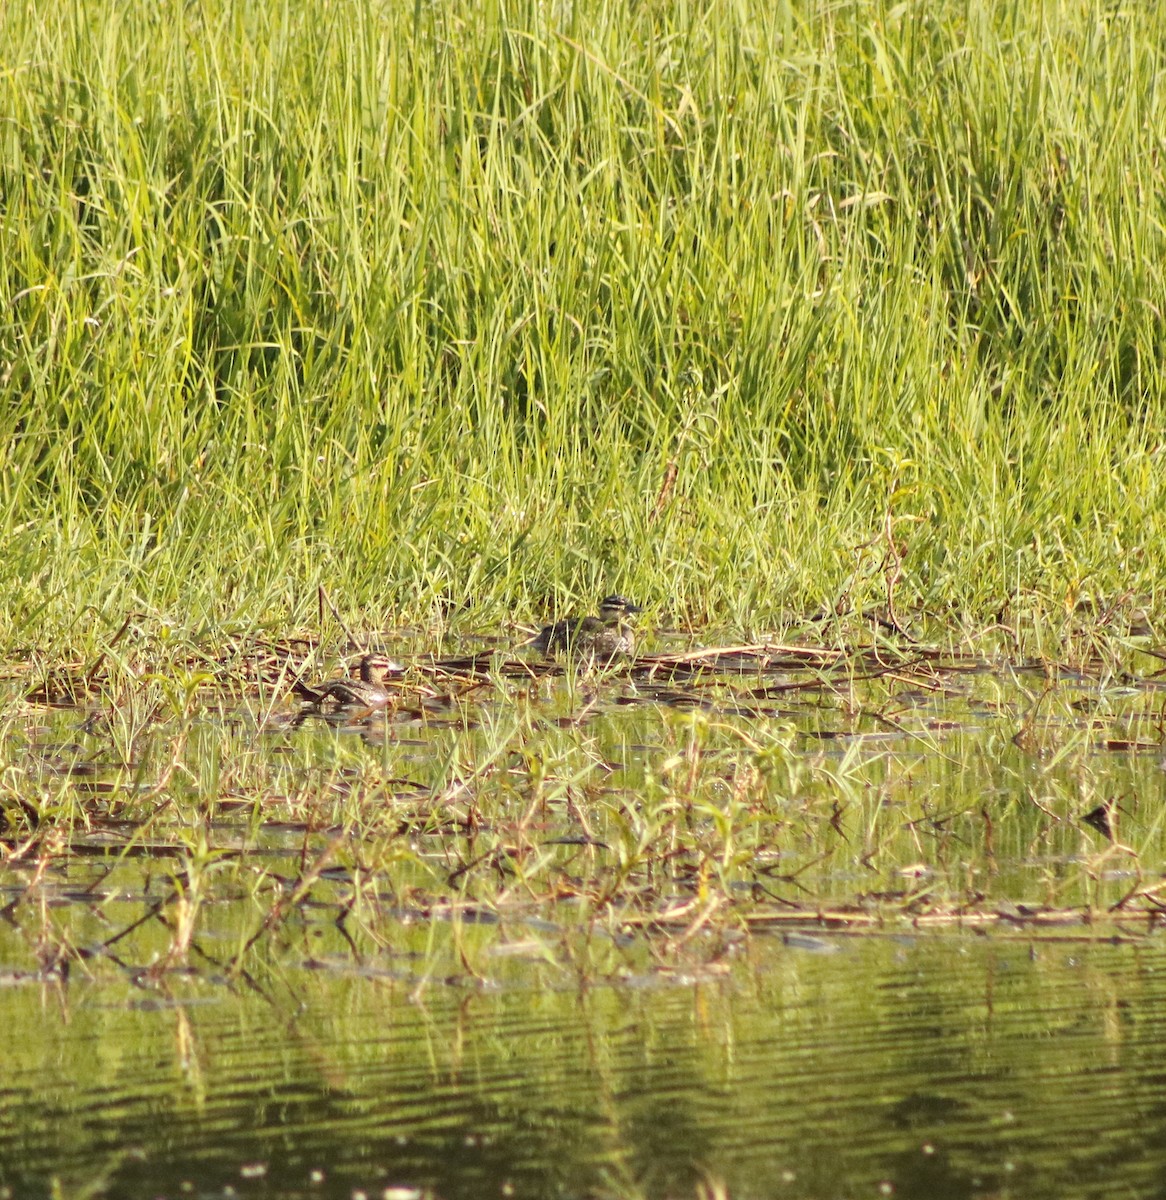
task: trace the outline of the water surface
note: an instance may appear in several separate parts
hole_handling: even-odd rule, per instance
[[[103,1182],[111,1195],[375,1196],[394,1186],[451,1198],[694,1194],[700,1179],[718,1178],[734,1197],[1160,1195],[1166,1169],[1166,1076],[1163,1072],[1166,957],[1157,938],[1132,946],[929,935],[830,940],[811,950],[757,937],[722,979],[644,978],[621,987],[549,987],[524,965],[500,973],[498,991],[434,987],[418,998],[391,982],[293,969],[259,987],[232,988],[209,980],[173,980],[157,991],[84,985],[5,990],[0,996],[6,1067],[0,1111],[0,1164],[12,1196],[49,1195],[56,1178],[67,1196]]]
[[[1166,965],[1157,913],[1166,855],[1159,694],[1154,680],[929,666],[868,677],[783,670],[677,678],[490,678],[448,688],[427,685],[387,713],[316,717],[281,699],[203,704],[179,719],[110,706],[12,708],[2,731],[6,860],[0,868],[0,1009],[5,1068],[0,1086],[0,1185],[8,1196],[663,1197],[1056,1197],[1166,1194],[1162,1055]]]

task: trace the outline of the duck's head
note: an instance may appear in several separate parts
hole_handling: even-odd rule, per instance
[[[360,678],[363,682],[381,684],[388,678],[402,675],[405,670],[404,666],[380,653],[371,653],[363,656],[360,661],[359,668]]]
[[[613,594],[606,597],[601,601],[599,611],[600,618],[606,623],[616,623],[625,617],[642,611],[642,607],[634,603],[624,596],[617,594]]]

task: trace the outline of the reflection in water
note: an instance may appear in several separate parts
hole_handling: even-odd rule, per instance
[[[98,988],[13,987],[0,994],[6,1069],[0,1104],[0,1174],[12,1196],[48,1195],[53,1174],[69,1192],[108,1174],[109,1194],[287,1196],[381,1195],[390,1186],[423,1187],[448,1200],[485,1196],[693,1195],[704,1171],[724,1181],[733,1197],[877,1195],[883,1185],[899,1197],[1153,1194],[1166,1166],[1162,1046],[1166,958],[1157,945],[1008,942],[958,936],[907,942],[889,938],[848,939],[836,955],[811,954],[761,937],[722,981],[691,986],[543,991],[530,964],[515,963],[499,991],[466,995],[435,987],[419,1001],[399,986],[317,971],[288,970],[240,992],[199,979],[169,997]]]
[[[774,678],[703,687],[699,712],[677,711],[676,683],[618,679],[598,698],[587,685],[530,683],[333,726],[289,711],[266,722],[237,711],[202,717],[179,738],[117,739],[75,712],[46,715],[38,728],[0,730],[25,805],[11,801],[0,881],[0,1196],[387,1196],[412,1187],[439,1197],[694,1197],[702,1181],[722,1181],[732,1197],[1043,1197],[1166,1194],[1166,1112],[1160,1054],[1166,998],[1154,884],[1166,847],[1164,775],[1155,752],[1160,698],[1073,679],[1037,708],[1004,682],[957,672],[926,688],[890,682],[797,693]],[[43,809],[69,828],[57,846],[36,823]],[[1042,904],[1072,918],[1035,937]],[[1117,828],[1081,822],[1104,801]],[[818,920],[845,901],[845,922]],[[1122,905],[1141,887],[1139,915]]]

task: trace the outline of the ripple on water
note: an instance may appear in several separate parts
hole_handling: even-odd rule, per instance
[[[0,1180],[17,1195],[45,1193],[51,1173],[74,1182],[108,1168],[117,1194],[165,1195],[191,1177],[213,1195],[229,1184],[240,1195],[308,1195],[310,1169],[325,1172],[310,1194],[348,1196],[354,1186],[422,1185],[447,1198],[492,1194],[589,1196],[622,1177],[649,1195],[693,1194],[700,1168],[726,1180],[733,1197],[869,1195],[889,1183],[898,1196],[989,1195],[1011,1188],[1028,1197],[1133,1193],[1166,1167],[1166,1075],[1157,1067],[1166,1019],[1166,957],[1154,941],[1138,946],[1009,942],[960,936],[904,944],[885,938],[849,938],[835,955],[797,953],[776,939],[756,939],[728,977],[686,988],[477,993],[458,998],[439,989],[411,1001],[407,990],[375,981],[292,970],[270,988],[221,989],[220,1003],[142,1010],[75,988],[0,991],[8,1060],[0,1108]],[[240,1177],[244,1163],[265,1163],[263,1176]]]

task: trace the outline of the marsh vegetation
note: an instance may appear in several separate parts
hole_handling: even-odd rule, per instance
[[[481,649],[439,663],[416,656],[384,709],[322,709],[265,680],[284,659],[272,647],[229,665],[238,690],[211,686],[212,671],[152,679],[108,703],[25,706],[6,720],[0,995],[19,1105],[0,1140],[1,1183],[24,1195],[50,1178],[79,1192],[322,1195],[669,1195],[863,1194],[892,1180],[899,1194],[925,1197],[943,1182],[978,1189],[1023,1180],[1025,1195],[1059,1195],[1079,1172],[1111,1183],[1115,1167],[1083,1132],[1100,1124],[1133,1151],[1130,1117],[1155,1091],[1146,1050],[1157,1036],[1164,847],[1159,678],[951,657],[881,646],[843,654],[802,647],[656,654],[598,672]],[[1083,1098],[1094,1070],[1123,1081],[1107,1106]],[[51,1131],[96,1106],[66,1148]],[[1156,1169],[1154,1154],[1123,1158],[1122,1177]]]
[[[1039,8],[977,4],[691,4],[63,3],[16,0],[0,16],[7,68],[0,73],[0,254],[1,642],[14,650],[92,650],[138,611],[183,636],[308,628],[322,581],[351,619],[479,632],[510,616],[537,621],[619,589],[681,621],[765,633],[796,617],[884,605],[890,573],[898,608],[973,630],[997,621],[1048,637],[1080,604],[1098,620],[1160,609],[1164,313],[1162,13],[1145,6],[1067,0]]]
[[[1063,1196],[1118,1169],[1084,1142],[1119,1145],[1129,1188],[1162,1164],[1131,1153],[1131,1129],[1158,1086],[1137,1064],[1156,1036],[1162,873],[1164,418],[1166,15],[1135,4],[634,3],[11,2],[0,10],[0,998],[21,1080],[0,1119],[0,1187],[12,1194],[176,1193],[664,1196],[1009,1194]],[[615,591],[645,605],[634,655],[601,662],[531,646],[531,635]],[[369,651],[401,663],[371,693],[332,683]],[[1069,1118],[1094,1070],[1120,1073],[1123,1098]],[[1043,1060],[1033,1043],[1080,1036],[1071,1071]],[[1054,1128],[1016,1118],[1044,1105],[1064,1119]],[[774,1099],[793,1080],[806,1105]]]

